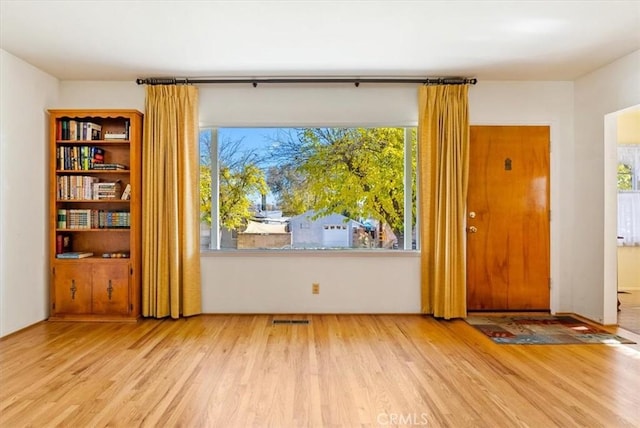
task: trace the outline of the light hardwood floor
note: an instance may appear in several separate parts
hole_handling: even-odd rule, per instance
[[[623,328],[631,331],[640,335],[640,290],[627,290],[618,294],[618,298],[621,303],[618,314],[618,325]]]
[[[272,324],[273,315],[209,315],[180,320],[144,320],[136,324],[44,322],[0,340],[0,426],[4,428],[28,426],[101,427],[105,426],[192,427],[347,427],[390,426],[466,427],[640,427],[640,345],[496,345],[461,320],[441,321],[417,315],[341,315],[275,316],[310,320],[310,325]],[[640,343],[640,336],[622,330],[612,330]]]

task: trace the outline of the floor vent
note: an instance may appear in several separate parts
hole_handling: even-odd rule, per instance
[[[273,320],[273,324],[303,324],[307,325],[310,323],[309,320],[296,320],[280,319],[276,319],[278,320]]]

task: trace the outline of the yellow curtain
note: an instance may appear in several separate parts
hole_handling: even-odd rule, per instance
[[[160,318],[169,316],[177,318],[201,313],[201,283],[199,245],[198,105],[198,90],[192,86],[147,86],[143,144],[143,173],[142,294],[142,316]]]
[[[466,254],[465,217],[468,175],[469,137],[468,102],[468,85],[447,85],[443,86],[422,86],[419,90],[419,123],[418,128],[420,193],[421,297],[421,312],[446,319],[466,317]]]

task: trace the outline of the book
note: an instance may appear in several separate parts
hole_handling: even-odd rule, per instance
[[[95,165],[104,163],[104,151],[102,148],[93,146],[90,151],[91,160],[90,163],[90,167],[91,169],[95,169]]]
[[[101,182],[93,183],[93,189],[92,196],[94,200],[107,199],[118,199],[121,195],[121,184],[119,180],[115,182]]]
[[[77,125],[77,121],[73,120],[69,120],[69,134],[68,139],[71,140],[78,140]]]
[[[65,229],[67,226],[67,210],[65,209],[58,209],[57,214],[57,227],[60,229]]]
[[[97,182],[98,178],[91,176],[70,176],[62,175],[57,177],[57,198],[60,200],[88,200],[95,199],[92,195],[93,184]],[[58,219],[61,221],[64,219]]]
[[[66,252],[70,252],[71,246],[71,235],[63,234],[57,234],[56,237],[56,254],[60,254]]]
[[[81,146],[80,149],[80,158],[81,162],[80,162],[82,171],[83,170],[89,170],[90,168],[91,159],[90,150],[91,150],[89,146]]]
[[[131,197],[131,185],[129,184],[127,184],[121,196],[121,200],[129,200]]]
[[[61,134],[61,139],[64,140],[69,140],[69,121],[67,120],[62,120],[61,123],[61,129],[62,127]]]
[[[88,209],[69,209],[67,217],[67,229],[91,229],[91,220],[92,210]]]
[[[102,254],[102,258],[129,258],[130,256],[129,252],[116,252],[114,253],[104,253]]]
[[[126,170],[127,166],[122,164],[116,163],[98,163],[93,165],[93,169],[106,170]]]
[[[66,252],[70,252],[72,247],[72,239],[71,235],[66,234],[62,234],[62,249],[61,253]]]
[[[127,134],[126,132],[120,133],[107,132],[106,134],[105,132],[104,139],[107,140],[115,140],[113,139],[122,140],[126,140],[127,138]]]
[[[65,259],[78,259],[85,258],[93,256],[93,252],[64,252],[59,254],[58,255],[57,253],[56,258]]]
[[[100,140],[101,133],[102,129],[102,125],[90,122],[84,122],[83,125],[83,140]]]

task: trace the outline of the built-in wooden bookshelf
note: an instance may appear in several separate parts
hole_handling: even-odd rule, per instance
[[[136,321],[140,315],[141,237],[141,173],[142,113],[135,110],[49,110],[50,158],[50,201],[49,220],[50,240],[51,294],[50,320],[117,321]]]

